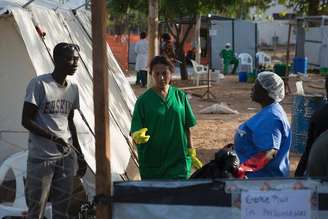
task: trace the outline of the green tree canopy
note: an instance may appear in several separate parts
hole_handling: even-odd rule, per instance
[[[187,74],[184,61],[184,54],[183,47],[187,37],[194,24],[197,15],[206,15],[210,13],[213,14],[241,18],[247,18],[250,7],[256,7],[259,9],[264,9],[270,6],[271,0],[159,0],[159,17],[161,21],[165,23],[171,35],[174,37],[176,50],[177,59],[183,62],[180,65],[182,79],[187,79],[188,74]],[[133,26],[143,25],[147,22],[148,6],[148,1],[144,0],[108,0],[109,13],[112,20],[126,20],[125,24],[135,25]],[[187,16],[191,22],[182,34],[182,25],[178,24]],[[138,16],[142,19],[131,19],[133,16],[138,17]],[[121,24],[118,26],[122,26],[122,22]]]
[[[328,1],[326,0],[279,0],[278,3],[283,4],[289,7],[290,8],[294,8],[296,13],[297,12],[301,15],[308,15],[313,16],[320,15],[324,15],[328,13]]]

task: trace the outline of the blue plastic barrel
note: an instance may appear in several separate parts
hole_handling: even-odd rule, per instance
[[[307,57],[295,57],[293,61],[294,63],[294,71],[297,75],[297,73],[301,73],[306,74],[308,69],[308,61]]]
[[[245,72],[239,72],[239,82],[247,82],[247,74],[249,73]]]
[[[293,97],[292,119],[292,123],[291,127],[292,131],[292,144],[291,149],[296,152],[303,153],[305,148],[306,142],[307,140],[308,130],[310,119],[313,113],[319,109],[326,103],[324,97],[320,96],[300,96],[298,95]]]

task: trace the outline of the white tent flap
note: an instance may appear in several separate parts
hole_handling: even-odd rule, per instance
[[[55,11],[50,8],[45,8],[38,5],[31,4],[28,10],[17,7],[11,7],[12,15],[0,15],[0,27],[7,32],[1,34],[0,49],[0,63],[2,67],[0,78],[1,99],[5,101],[0,110],[0,144],[2,149],[6,144],[8,153],[14,153],[13,145],[20,145],[16,151],[26,149],[27,141],[27,132],[20,126],[21,112],[27,83],[35,76],[51,72],[53,68],[52,54],[54,46],[60,42],[69,42],[78,44],[81,49],[80,54],[81,60],[77,71],[71,79],[78,84],[80,93],[80,113],[76,110],[74,119],[83,153],[91,169],[95,172],[95,140],[93,135],[94,123],[92,67],[92,51],[90,35],[90,14],[82,10],[78,12],[83,19],[78,21],[72,12],[59,9]],[[129,131],[131,119],[131,115],[136,98],[126,78],[111,54],[109,60],[109,66],[118,72],[109,71],[109,100],[110,130],[112,173],[115,180],[122,179],[119,175],[125,175],[131,160],[131,153]],[[39,36],[35,28],[36,24],[46,35],[43,39]],[[114,77],[113,73],[120,76]],[[12,131],[4,133],[4,130]],[[0,157],[0,163],[4,160]]]

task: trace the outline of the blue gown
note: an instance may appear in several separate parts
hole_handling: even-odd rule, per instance
[[[242,163],[249,159],[256,154],[262,152],[272,149],[276,149],[278,152],[276,156],[262,169],[256,172],[247,174],[248,177],[287,177],[289,174],[289,151],[291,143],[291,134],[290,127],[287,116],[282,107],[279,103],[272,103],[264,108],[240,126],[236,132],[234,140],[234,146],[241,163]]]

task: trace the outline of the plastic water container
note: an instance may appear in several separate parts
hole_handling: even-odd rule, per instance
[[[252,66],[248,64],[239,64],[238,68],[239,70],[239,72],[251,72],[252,70]]]
[[[306,142],[307,140],[308,130],[310,119],[314,112],[320,109],[326,102],[324,97],[320,96],[305,96],[297,95],[293,97],[292,118],[291,131],[292,129],[292,144],[291,149],[296,152],[303,153],[305,148]]]
[[[245,72],[239,72],[239,82],[247,82],[247,74],[249,73]]]
[[[306,74],[308,69],[308,61],[307,57],[295,57],[293,61],[294,63],[294,71],[297,75],[297,73],[301,73]]]

